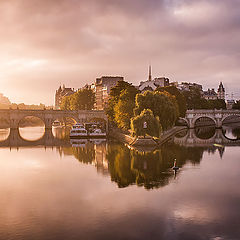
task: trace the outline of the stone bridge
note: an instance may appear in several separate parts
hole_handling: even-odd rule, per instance
[[[174,143],[175,143],[182,146],[191,147],[208,147],[214,144],[220,144],[224,146],[239,146],[240,144],[240,139],[238,140],[232,140],[226,137],[223,133],[222,129],[216,129],[214,135],[211,137],[207,139],[202,139],[196,136],[196,134],[195,129],[189,129],[184,136],[180,137],[179,138],[177,134],[174,138]]]
[[[0,147],[25,147],[32,146],[30,147],[37,146],[54,147],[59,146],[57,147],[66,146],[71,146],[70,141],[69,139],[63,139],[55,138],[52,133],[52,129],[45,129],[45,132],[43,136],[39,139],[32,141],[27,140],[23,139],[19,133],[19,130],[17,129],[10,129],[10,132],[8,136],[5,140],[0,141]]]
[[[207,110],[202,109],[198,110],[187,110],[185,118],[183,118],[187,123],[189,128],[194,128],[197,120],[203,117],[206,118],[212,119],[215,124],[216,128],[221,128],[225,119],[232,116],[236,116],[240,117],[240,110]]]
[[[107,124],[107,117],[104,111],[100,110],[80,110],[76,111],[64,110],[23,110],[17,109],[15,110],[11,109],[7,109],[5,110],[0,110],[0,119],[6,120],[9,122],[9,126],[11,129],[15,129],[19,128],[19,124],[21,120],[22,119],[29,116],[33,116],[39,118],[43,121],[45,125],[45,129],[49,129],[52,128],[52,125],[55,120],[63,119],[68,117],[73,119],[77,122],[88,122],[94,119],[102,119],[106,121]]]

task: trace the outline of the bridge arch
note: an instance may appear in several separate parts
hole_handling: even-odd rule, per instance
[[[196,117],[192,120],[192,124],[193,128],[197,127],[196,124],[196,122],[202,118],[209,119],[213,121],[215,125],[216,126],[217,126],[217,122],[215,118],[211,116],[205,115],[207,116],[198,116]]]
[[[223,116],[222,121],[222,125],[226,119],[233,117],[239,117],[240,119],[240,113],[238,114],[230,114]]]

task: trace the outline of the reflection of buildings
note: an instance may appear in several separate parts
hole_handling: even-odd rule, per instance
[[[56,109],[60,109],[60,107],[63,97],[72,95],[74,93],[74,89],[64,87],[66,86],[64,84],[62,88],[61,85],[57,91],[56,89],[55,98],[55,107]]]
[[[108,101],[109,94],[112,87],[117,86],[115,85],[119,82],[117,81],[123,81],[124,79],[123,77],[115,76],[117,77],[109,76],[104,76],[100,78],[98,78],[96,79],[95,86],[95,96],[96,98],[95,109],[99,110],[103,110],[106,106]]]
[[[97,169],[97,171],[103,173],[101,174],[107,175],[108,173],[108,162],[106,156],[107,150],[107,146],[106,142],[104,142],[100,144],[96,144],[94,145],[95,155],[94,164]]]

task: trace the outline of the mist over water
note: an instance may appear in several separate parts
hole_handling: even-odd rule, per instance
[[[237,127],[233,128],[228,126],[222,130],[197,129],[180,133],[170,142],[151,152],[134,151],[123,145],[111,140],[75,140],[70,142],[63,128],[53,129],[53,134],[46,132],[40,137],[41,128],[24,128],[25,132],[20,134],[16,131],[9,134],[8,130],[0,130],[0,191],[1,195],[0,203],[3,207],[0,211],[0,239],[100,239],[240,239],[240,233],[239,227],[240,221],[240,191],[237,184],[240,180],[239,170],[240,166],[239,155],[240,146],[236,140],[238,133]],[[172,169],[173,162],[176,157],[179,170],[176,175]],[[222,144],[216,147],[214,143],[221,140]],[[45,143],[45,145],[35,145],[35,143]],[[228,141],[232,136],[234,140]]]

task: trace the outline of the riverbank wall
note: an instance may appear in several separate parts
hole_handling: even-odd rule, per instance
[[[151,137],[140,137],[136,138],[124,133],[119,129],[115,128],[110,130],[109,135],[109,137],[113,138],[119,141],[132,147],[154,147],[160,146],[170,140],[171,140],[172,137],[179,132],[188,128],[185,126],[176,126],[164,132],[163,132],[158,140]]]

